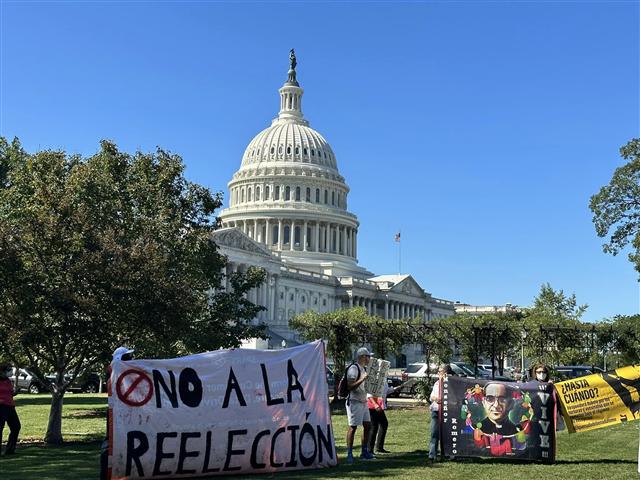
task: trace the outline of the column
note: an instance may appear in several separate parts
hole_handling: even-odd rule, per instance
[[[261,236],[261,232],[258,231],[258,220],[256,219],[254,219],[253,224],[253,239],[258,242],[260,242],[262,241]]]
[[[291,223],[290,227],[289,250],[294,250],[295,238],[295,221],[292,220]]]
[[[273,284],[270,289],[270,295],[271,297],[270,302],[271,310],[269,314],[270,320],[275,323],[276,319],[277,305],[278,294],[277,293],[278,287],[277,289],[278,283],[278,275],[271,276]]]
[[[330,240],[331,225],[328,221],[326,224],[325,231],[325,251],[329,253],[331,250],[331,238]]]
[[[354,244],[353,257],[356,258],[357,258],[357,231],[354,231]]]
[[[265,241],[266,245],[270,247],[272,244],[272,235],[270,223],[270,220],[267,218],[265,221]]]
[[[307,233],[308,225],[307,221],[304,221],[303,227],[304,229],[302,237],[303,239],[303,251],[307,252]]]
[[[283,249],[283,242],[284,230],[283,223],[282,219],[278,219],[278,229],[279,227],[278,234],[278,250],[282,251]]]
[[[349,298],[349,307],[352,308],[353,306],[353,298],[351,295],[347,298]]]
[[[407,304],[403,303],[401,305],[401,318],[406,318],[406,305]]]
[[[320,250],[319,242],[320,236],[319,234],[320,230],[320,223],[316,221],[315,226],[315,240],[314,247],[313,251],[319,252]]]
[[[389,318],[389,302],[386,298],[384,306],[384,316],[385,320],[388,320]]]
[[[347,255],[347,228],[346,226],[342,228],[342,235],[341,239],[342,247],[342,253],[343,255]]]

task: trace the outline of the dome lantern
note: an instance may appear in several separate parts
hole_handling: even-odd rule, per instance
[[[300,86],[296,78],[296,73],[295,68],[297,64],[294,49],[290,50],[290,67],[287,80],[283,86],[279,90],[281,99],[280,104],[280,110],[278,116],[272,123],[290,122],[299,123],[304,125],[308,125],[307,121],[303,119],[301,104],[303,90]]]

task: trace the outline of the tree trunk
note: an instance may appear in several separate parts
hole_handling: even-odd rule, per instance
[[[52,445],[59,445],[63,443],[63,439],[61,431],[61,423],[64,392],[54,391],[52,394],[52,399],[48,422],[47,431],[45,437],[45,443]]]

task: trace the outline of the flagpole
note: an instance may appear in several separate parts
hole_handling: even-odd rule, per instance
[[[400,229],[398,230],[399,234],[399,253],[398,257],[399,267],[399,273],[397,274],[401,275],[401,248],[402,242],[401,235],[401,231]]]

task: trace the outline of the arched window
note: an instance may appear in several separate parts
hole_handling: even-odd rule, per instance
[[[320,189],[316,189],[316,193],[315,197],[316,197],[315,201],[316,203],[320,203]]]
[[[250,202],[252,201],[252,191],[251,187],[249,187],[247,193],[247,201]]]
[[[257,186],[255,190],[255,199],[256,201],[260,201],[260,196],[261,190],[259,186]]]
[[[331,194],[331,202],[332,206],[335,205],[335,191],[332,191]]]
[[[274,195],[274,200],[279,200],[280,198],[280,186],[276,186],[275,188]]]
[[[301,197],[301,191],[300,187],[296,187],[295,194],[295,201],[300,201]]]
[[[267,201],[271,198],[269,198],[270,194],[270,188],[267,184],[267,186],[265,186],[265,195],[264,200]]]
[[[290,226],[287,225],[284,227],[283,244],[289,244],[290,240]]]
[[[306,199],[305,197],[306,202],[311,202],[311,190],[308,186],[306,189]]]
[[[288,155],[291,154],[291,147],[289,146],[287,146],[287,153]]]
[[[272,228],[272,245],[278,244],[279,240],[279,227],[278,225],[274,225]]]
[[[328,192],[326,189],[324,192],[324,204],[328,204]]]
[[[278,149],[278,153],[281,154],[282,152],[282,145],[280,145]]]
[[[298,155],[299,153],[299,148],[297,145],[295,148],[295,154]]]
[[[284,200],[287,201],[291,200],[290,199],[290,188],[291,187],[287,186],[285,188],[285,196]]]
[[[303,149],[303,152],[305,156],[308,155],[308,151],[306,147]]]
[[[301,228],[298,226],[296,226],[294,230],[294,244],[295,246],[299,246],[300,244]]]
[[[275,152],[275,147],[272,146],[271,149],[271,154],[274,154]]]
[[[245,192],[244,187],[241,191],[241,203],[244,203],[245,199]]]
[[[311,149],[311,155],[314,156],[315,156],[315,149]]]

